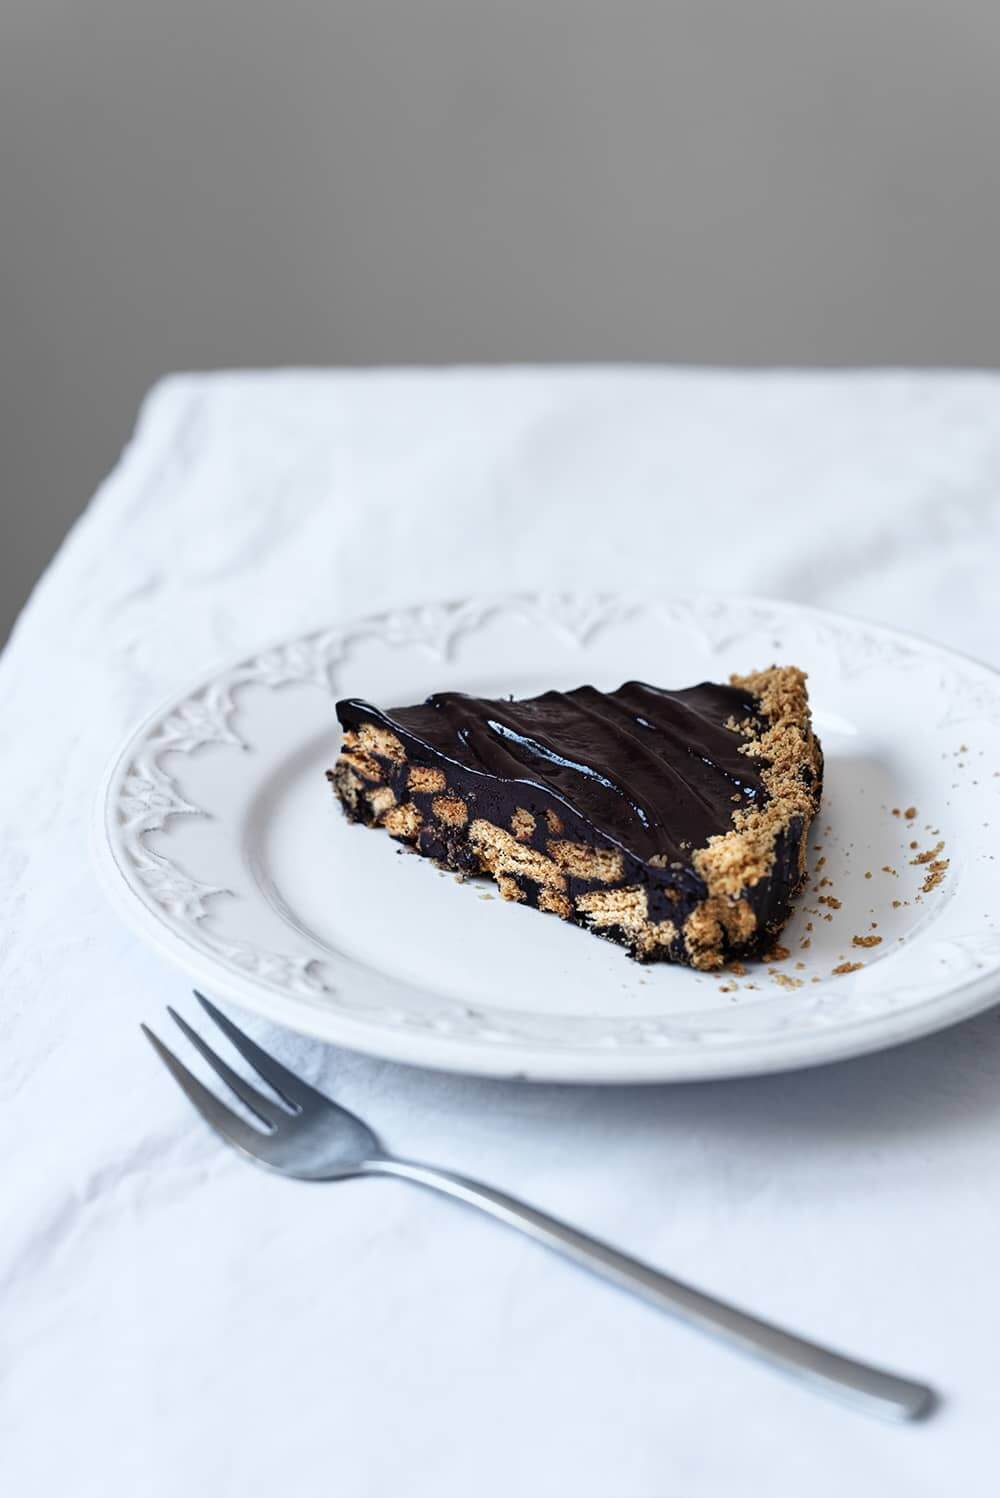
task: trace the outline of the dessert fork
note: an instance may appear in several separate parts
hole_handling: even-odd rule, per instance
[[[797,1336],[677,1280],[496,1189],[457,1173],[390,1155],[363,1121],[299,1078],[246,1035],[205,997],[195,992],[203,1009],[280,1101],[264,1095],[235,1070],[171,1007],[168,1012],[201,1056],[262,1126],[258,1129],[216,1098],[144,1024],[142,1029],[167,1068],[206,1122],[231,1145],[255,1162],[280,1173],[306,1181],[333,1181],[374,1174],[398,1177],[435,1190],[481,1210],[622,1289],[790,1375],[811,1388],[841,1398],[870,1413],[898,1419],[916,1420],[932,1411],[936,1396],[927,1386],[855,1360]]]

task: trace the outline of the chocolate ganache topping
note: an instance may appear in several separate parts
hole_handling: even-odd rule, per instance
[[[457,771],[484,806],[503,804],[504,787],[516,782],[522,803],[525,790],[534,786],[542,801],[549,799],[639,860],[689,863],[692,851],[731,827],[734,812],[762,804],[767,797],[754,761],[739,751],[746,740],[728,724],[754,718],[758,704],[750,693],[736,687],[707,683],[673,692],[631,680],[609,694],[588,686],[517,701],[482,699],[455,692],[435,693],[421,705],[383,711],[355,698],[337,703],[338,716],[346,729],[362,721],[379,723],[399,737],[409,749],[448,763],[452,779]]]

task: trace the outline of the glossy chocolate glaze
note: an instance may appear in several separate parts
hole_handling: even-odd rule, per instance
[[[355,698],[337,703],[338,718],[346,729],[373,721],[398,735],[413,763],[438,764],[480,798],[483,815],[516,799],[520,805],[556,803],[569,814],[576,836],[592,830],[645,864],[652,860],[689,866],[692,851],[730,827],[735,810],[763,802],[765,792],[753,761],[739,751],[745,740],[726,723],[755,717],[757,705],[752,695],[734,687],[708,683],[673,692],[633,681],[608,694],[587,685],[566,693],[552,691],[521,701],[481,699],[454,692],[435,693],[423,704],[383,711]]]

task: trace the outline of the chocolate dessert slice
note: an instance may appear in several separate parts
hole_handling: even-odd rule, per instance
[[[634,681],[606,694],[588,686],[522,700],[485,700],[450,691],[436,694],[419,705],[383,711],[355,698],[336,704],[345,739],[336,766],[327,773],[349,819],[380,827],[451,870],[492,876],[504,898],[527,903],[623,943],[639,961],[672,960],[706,970],[770,944],[789,916],[792,899],[804,882],[807,833],[821,795],[822,753],[812,729],[804,672],[790,665],[672,692]]]

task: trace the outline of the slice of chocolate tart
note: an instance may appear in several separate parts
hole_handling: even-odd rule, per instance
[[[421,704],[384,711],[356,698],[336,704],[345,737],[336,765],[327,774],[348,818],[381,828],[451,870],[493,877],[503,897],[550,912],[623,944],[639,961],[669,960],[708,970],[773,943],[805,878],[807,833],[821,797],[823,755],[812,729],[804,673],[792,665],[672,691],[633,681],[608,694],[587,686],[521,700],[486,700],[454,692],[436,693]]]

